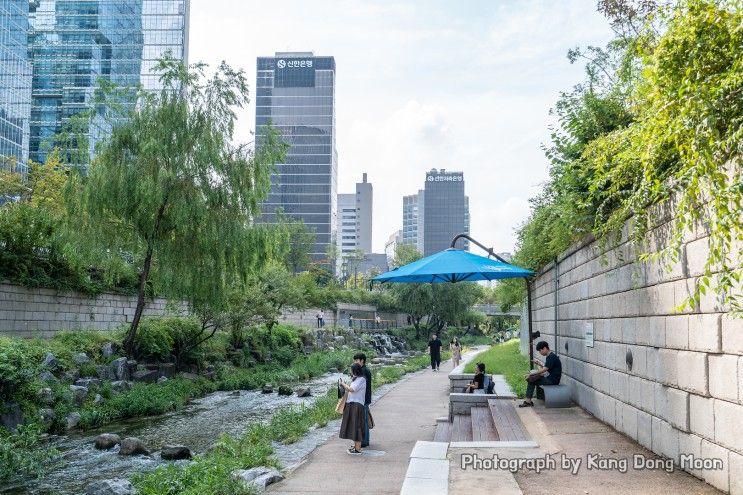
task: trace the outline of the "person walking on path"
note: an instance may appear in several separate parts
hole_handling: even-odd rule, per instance
[[[440,351],[442,346],[442,342],[438,338],[437,334],[432,334],[432,338],[428,344],[428,351],[430,355],[432,371],[439,371],[441,359],[441,355]]]
[[[324,327],[324,314],[321,308],[316,315],[317,321],[317,328],[321,328]]]
[[[364,432],[364,404],[366,392],[366,380],[363,375],[362,367],[358,364],[353,364],[351,368],[352,380],[350,384],[341,381],[341,386],[347,390],[347,397],[343,413],[342,421],[340,429],[339,437],[343,439],[348,439],[354,441],[354,446],[347,450],[348,454],[353,455],[360,455],[362,452],[362,444]]]
[[[366,381],[366,388],[364,400],[363,439],[361,445],[362,449],[368,447],[370,442],[369,421],[369,409],[372,399],[372,375],[366,364],[366,355],[363,353],[357,353],[354,357],[354,363],[360,365],[362,368],[362,374]]]
[[[450,350],[452,354],[452,359],[453,367],[457,367],[461,361],[461,345],[455,336],[450,344]]]

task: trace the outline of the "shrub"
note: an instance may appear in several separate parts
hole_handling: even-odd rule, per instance
[[[30,381],[33,379],[40,363],[34,361],[28,349],[27,343],[22,341],[13,339],[0,337],[0,399],[7,400],[20,400],[27,390]]]
[[[47,448],[41,444],[40,437],[42,429],[38,424],[20,425],[16,434],[11,435],[0,427],[0,482],[6,481],[17,474],[36,476],[43,474],[45,467],[57,454],[56,450]]]
[[[163,361],[168,357],[173,349],[174,341],[171,329],[173,322],[171,318],[148,318],[141,321],[135,342],[135,351],[138,358]]]

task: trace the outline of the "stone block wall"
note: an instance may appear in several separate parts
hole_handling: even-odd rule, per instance
[[[0,283],[0,334],[25,337],[50,337],[59,330],[78,329],[110,330],[131,322],[136,306],[136,297],[110,294],[102,294],[96,297],[73,292],[61,292],[51,289],[35,288],[31,289],[7,283]],[[186,312],[185,304],[170,308],[165,299],[148,300],[144,312],[144,316],[160,316]]]
[[[699,232],[686,238],[678,262],[668,270],[657,262],[639,262],[625,233],[619,246],[603,255],[596,242],[588,242],[569,251],[539,273],[534,282],[532,294],[533,326],[559,355],[563,364],[563,382],[571,387],[574,400],[593,415],[658,454],[672,459],[680,466],[684,453],[704,458],[717,458],[723,461],[722,470],[700,470],[687,467],[687,471],[719,489],[737,495],[743,494],[743,435],[739,429],[743,422],[743,319],[730,315],[723,299],[708,291],[693,308],[676,311],[699,282],[707,256],[707,237]],[[593,324],[594,346],[588,347],[585,338],[587,324]],[[661,228],[652,234],[661,237]]]
[[[85,329],[102,330],[111,330],[131,322],[136,306],[136,297],[110,294],[102,294],[96,297],[72,292],[61,292],[50,289],[37,288],[31,289],[7,283],[0,283],[0,335],[46,338],[61,330]],[[147,300],[144,312],[145,316],[184,315],[188,313],[186,304],[170,304],[164,299]],[[316,326],[317,307],[300,311],[286,310],[281,318],[280,322],[300,326]],[[324,309],[325,326],[332,326],[336,324],[348,325],[348,317],[334,310]],[[396,322],[398,327],[406,324],[406,314],[379,312],[380,318]],[[372,312],[377,308],[370,306]]]

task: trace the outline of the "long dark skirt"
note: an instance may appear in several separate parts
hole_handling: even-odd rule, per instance
[[[364,406],[356,402],[350,402],[345,405],[341,424],[339,437],[345,439],[361,442],[363,439]]]

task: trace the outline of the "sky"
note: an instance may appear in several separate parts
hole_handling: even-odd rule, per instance
[[[435,168],[464,172],[466,194],[470,197],[471,236],[499,252],[513,252],[516,240],[515,229],[529,217],[529,198],[537,194],[548,175],[548,164],[543,151],[556,120],[549,113],[561,93],[584,79],[584,66],[567,61],[567,51],[573,47],[602,46],[612,38],[608,23],[596,10],[596,0],[462,0],[376,1],[282,0],[262,1],[230,0],[191,0],[189,62],[203,61],[214,67],[223,60],[245,71],[252,90],[255,86],[257,56],[271,56],[278,51],[313,51],[316,55],[336,57],[336,111],[339,193],[350,193],[366,171],[374,188],[373,251],[382,253],[388,237],[402,226],[402,197],[424,187],[425,171]],[[250,143],[255,126],[255,108],[252,104],[239,112],[236,141]]]

